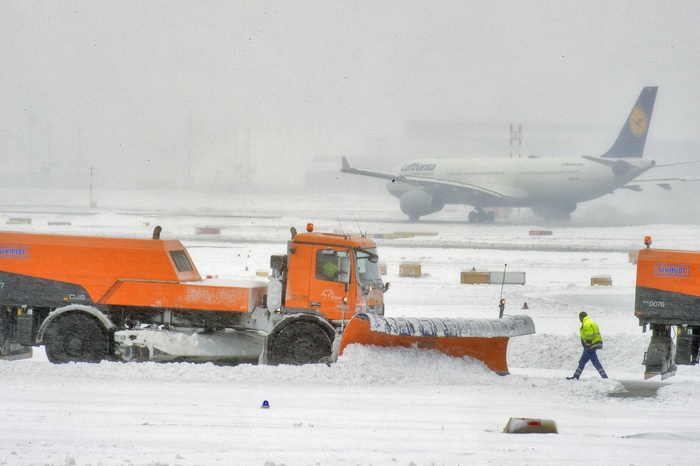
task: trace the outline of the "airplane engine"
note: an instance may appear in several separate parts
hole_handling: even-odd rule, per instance
[[[632,166],[631,164],[624,160],[619,159],[614,162],[612,166],[612,170],[613,174],[617,177],[622,176],[628,173]]]
[[[400,198],[400,209],[412,220],[417,220],[422,216],[434,213],[442,210],[444,206],[444,202],[440,199],[424,191],[416,190],[405,192]]]
[[[566,201],[554,201],[550,202],[543,202],[533,205],[531,209],[534,214],[541,217],[549,219],[566,219],[570,218],[570,214],[576,210],[577,206],[576,202]]]

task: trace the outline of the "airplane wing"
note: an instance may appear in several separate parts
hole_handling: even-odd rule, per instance
[[[653,184],[658,186],[666,190],[672,190],[672,183],[685,182],[695,182],[700,181],[700,178],[657,178],[655,179],[644,179],[636,180],[632,183],[626,184],[619,189],[629,189],[633,191],[642,191],[643,189],[642,185],[649,185]]]
[[[635,191],[642,191],[642,185],[647,185],[654,184],[666,190],[672,190],[672,183],[687,182],[695,182],[700,181],[700,178],[690,178],[670,177],[668,178],[640,179],[633,180],[634,182],[622,186],[621,189],[629,189]],[[684,165],[700,163],[697,159],[696,161],[688,161],[664,164],[658,164],[653,167],[655,168],[659,168],[671,166]]]
[[[439,194],[444,197],[476,198],[482,200],[492,199],[503,200],[512,197],[526,197],[528,193],[510,186],[498,185],[476,185],[446,180],[416,176],[397,175],[388,173],[368,171],[352,168],[345,157],[342,157],[342,165],[341,172],[386,179],[406,183],[425,190],[434,194]]]
[[[376,172],[361,170],[353,168],[349,165],[349,163],[345,157],[341,157],[342,165],[341,172],[345,173],[361,175],[392,180],[402,181],[406,181],[404,177],[388,173]]]
[[[659,168],[664,167],[682,165],[693,164],[700,163],[700,159],[695,161],[689,161],[679,162],[664,164],[659,164],[655,165],[655,168]]]
[[[642,191],[642,185],[655,184],[664,189],[671,190],[671,183],[684,182],[700,181],[700,179],[679,178],[675,177],[674,178],[636,179],[632,182],[620,187],[620,189],[628,189],[634,191]],[[611,167],[614,173],[618,174],[622,174],[629,168],[629,164],[625,161],[620,159],[612,160],[589,156],[582,156],[582,158]],[[688,161],[664,164],[656,164],[652,167],[655,169],[672,166],[693,164],[700,163],[700,160]]]

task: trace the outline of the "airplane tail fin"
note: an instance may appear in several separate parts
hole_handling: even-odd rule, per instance
[[[658,87],[644,87],[637,101],[623,127],[618,137],[612,146],[602,157],[607,158],[641,158],[643,154],[645,144],[656,96]]]

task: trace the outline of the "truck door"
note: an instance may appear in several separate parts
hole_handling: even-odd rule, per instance
[[[309,307],[319,311],[331,320],[342,319],[342,301],[344,297],[348,296],[346,284],[353,278],[347,266],[350,260],[348,251],[344,249],[334,249],[330,247],[320,247],[315,249],[314,258],[314,275],[310,285],[309,296]],[[348,303],[347,309],[354,309],[354,303]]]

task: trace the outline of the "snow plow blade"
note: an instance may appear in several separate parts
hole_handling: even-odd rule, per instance
[[[499,374],[509,374],[506,356],[509,337],[534,334],[535,330],[534,321],[527,315],[507,316],[499,319],[427,318],[395,318],[383,317],[371,314],[358,314],[348,324],[344,330],[337,355],[341,355],[345,347],[352,344],[359,344],[386,347],[414,347],[424,349],[433,349],[450,356],[460,358],[466,356],[482,361],[488,368]]]

